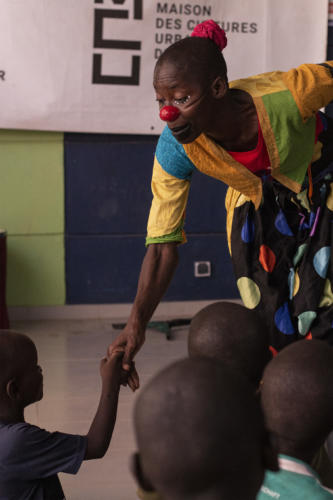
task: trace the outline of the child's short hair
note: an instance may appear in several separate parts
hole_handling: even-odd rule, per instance
[[[164,369],[143,388],[136,402],[134,416],[135,429],[143,475],[164,498],[181,499],[191,498],[200,492],[227,491],[241,492],[238,497],[254,499],[263,479],[264,469],[263,451],[265,435],[262,413],[251,386],[244,378],[219,362],[205,358],[180,360]]]
[[[333,351],[331,346],[320,340],[301,340],[285,348],[269,363],[264,372],[261,394],[262,405],[268,429],[277,443],[278,451],[295,456],[301,455],[305,452],[314,454],[324,442],[333,426]]]
[[[27,351],[31,351],[37,352],[34,342],[26,335],[13,330],[2,330],[0,333],[0,381],[4,383],[10,378],[18,375],[22,372],[24,372],[25,366],[25,358]]]
[[[264,368],[271,358],[271,354],[269,350],[269,342],[268,331],[257,313],[237,303],[221,301],[210,305],[204,308],[196,314],[191,322],[188,339],[188,351],[190,357],[205,356],[222,361],[241,373],[257,387],[260,381]]]

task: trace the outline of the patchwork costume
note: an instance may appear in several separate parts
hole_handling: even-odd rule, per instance
[[[259,312],[267,323],[273,348],[279,350],[292,341],[302,338],[322,338],[333,344],[333,296],[332,292],[333,264],[331,259],[333,208],[333,126],[330,120],[319,110],[333,100],[333,61],[321,64],[306,64],[286,72],[276,71],[231,82],[230,88],[244,90],[252,96],[258,118],[258,158],[241,164],[242,153],[228,152],[203,133],[192,143],[181,145],[172,135],[167,126],[161,134],[156,149],[152,180],[153,199],[147,227],[147,244],[166,242],[186,242],[186,237],[183,228],[191,176],[196,169],[229,185],[226,199],[228,243],[238,288],[244,305]]]

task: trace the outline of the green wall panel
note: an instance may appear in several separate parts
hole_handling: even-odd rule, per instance
[[[9,235],[49,234],[64,233],[64,199],[63,134],[59,133],[0,130],[0,227],[6,229]]]
[[[64,236],[62,234],[58,235],[7,236],[7,306],[35,306],[58,305],[65,304],[65,281]]]
[[[60,305],[65,303],[64,213],[64,174],[63,133],[28,131],[0,130],[0,228],[4,228],[7,232],[7,305],[12,306],[29,306]]]

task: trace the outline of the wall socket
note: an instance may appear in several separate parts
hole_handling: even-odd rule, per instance
[[[195,261],[194,264],[194,276],[197,278],[206,277],[210,277],[211,275],[211,262],[209,261]]]

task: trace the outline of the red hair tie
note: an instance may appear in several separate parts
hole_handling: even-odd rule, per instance
[[[227,38],[224,30],[220,28],[218,24],[212,20],[207,20],[197,25],[192,32],[191,37],[196,37],[209,38],[218,46],[221,51],[227,46]]]

